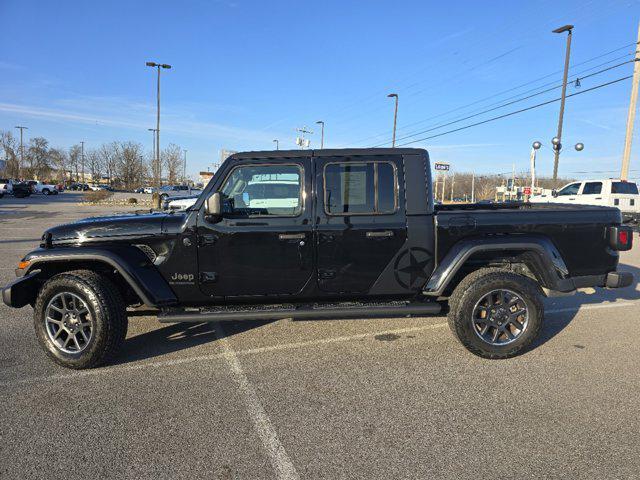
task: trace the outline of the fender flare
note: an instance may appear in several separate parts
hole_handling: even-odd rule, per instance
[[[144,253],[132,246],[124,246],[120,247],[98,248],[72,247],[38,249],[28,254],[24,259],[30,261],[28,269],[24,272],[25,276],[37,270],[43,271],[47,264],[72,261],[96,261],[107,265],[117,271],[134,291],[146,306],[153,307],[160,307],[169,306],[177,303],[177,298],[166,281]]]
[[[470,257],[477,253],[482,252],[516,251],[526,256],[526,262],[533,270],[535,276],[545,288],[563,292],[569,292],[575,290],[574,282],[569,276],[568,269],[560,253],[554,244],[547,237],[537,236],[519,236],[515,237],[468,239],[460,241],[452,247],[434,271],[423,289],[423,294],[431,296],[441,296],[458,271]]]

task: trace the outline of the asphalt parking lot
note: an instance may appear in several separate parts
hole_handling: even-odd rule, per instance
[[[282,478],[484,478],[638,478],[640,474],[640,380],[640,288],[636,282],[630,288],[546,300],[547,316],[543,336],[533,350],[511,360],[491,361],[474,357],[453,339],[444,317],[363,320],[161,325],[145,312],[132,312],[125,348],[113,366],[78,372],[57,367],[40,351],[33,332],[31,307],[16,310],[0,305],[0,478]],[[44,228],[76,219],[113,212],[105,207],[78,206],[79,195],[68,191],[56,197],[0,198],[0,285],[11,281],[18,258],[36,246]],[[636,232],[634,250],[621,254],[622,267],[640,277],[640,241]]]

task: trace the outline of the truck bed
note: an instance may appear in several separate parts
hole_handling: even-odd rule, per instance
[[[615,270],[617,262],[617,253],[609,248],[606,232],[606,227],[622,223],[621,212],[617,208],[583,205],[518,203],[441,205],[436,206],[437,251],[436,255],[439,263],[452,245],[462,239],[491,235],[495,236],[533,234],[544,235],[551,239],[562,255],[572,276],[590,275]],[[603,255],[603,251],[610,253]]]

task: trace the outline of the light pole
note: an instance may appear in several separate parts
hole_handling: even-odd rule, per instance
[[[395,98],[394,120],[393,125],[393,127],[392,148],[396,147],[395,146],[396,130],[397,123],[398,101],[398,95],[395,93],[391,93],[386,96],[390,98]]]
[[[565,58],[561,99],[559,116],[557,132],[556,136],[558,140],[558,144],[554,144],[554,161],[553,180],[557,180],[558,167],[561,145],[563,122],[564,109],[565,105],[567,80],[568,74],[572,33],[573,25],[566,25],[552,31],[554,33],[560,33],[567,32],[567,36]]]
[[[23,151],[23,131],[24,129],[28,129],[28,127],[24,126],[15,126],[15,128],[20,130],[20,166],[21,168],[24,164]]]
[[[183,171],[183,184],[186,184],[186,173],[187,155],[187,151],[185,148],[184,152],[184,156]]]
[[[318,121],[315,123],[321,125],[321,144],[320,148],[323,149],[324,141],[324,132],[325,122],[323,121]]]
[[[278,139],[274,139],[273,142],[274,142],[276,146],[276,150],[279,150],[279,141]]]
[[[156,159],[156,129],[154,128],[148,128],[148,131],[152,132],[153,139],[152,152],[152,157],[154,160],[155,163]]]
[[[81,145],[81,153],[82,181],[83,185],[85,182],[85,171],[84,148],[84,141],[79,142]],[[92,178],[92,182],[94,181]]]
[[[535,187],[535,174],[536,160],[537,150],[541,149],[542,144],[538,141],[533,141],[532,148],[530,156],[531,184],[531,190],[532,195]]]
[[[146,62],[146,66],[154,68],[157,68],[157,112],[156,137],[156,160],[158,171],[157,188],[160,189],[161,187],[161,176],[160,149],[160,142],[159,138],[160,132],[160,73],[161,69],[168,69],[172,68],[171,65],[165,64],[161,64],[153,62]]]

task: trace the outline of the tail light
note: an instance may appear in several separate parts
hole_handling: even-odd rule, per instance
[[[609,228],[609,241],[610,245],[614,250],[621,251],[626,251],[632,249],[633,237],[633,230],[629,226],[623,225],[615,226]]]

